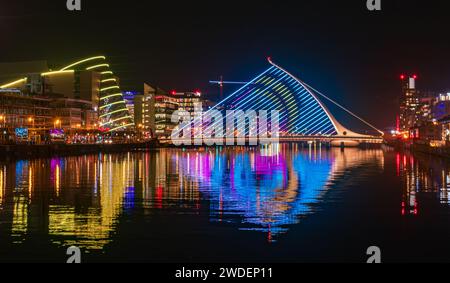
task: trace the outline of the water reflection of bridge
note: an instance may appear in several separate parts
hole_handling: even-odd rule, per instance
[[[268,147],[261,150],[249,151],[245,148],[240,151],[224,149],[219,156],[214,152],[177,153],[176,161],[180,168],[188,178],[201,185],[202,197],[211,200],[210,214],[212,221],[242,223],[240,230],[251,230],[267,232],[270,240],[279,233],[288,231],[289,225],[297,223],[304,217],[315,212],[315,205],[324,198],[327,191],[332,188],[331,184],[346,172],[374,162],[382,169],[384,165],[383,152],[379,150],[367,150],[349,149],[342,151],[337,149],[327,150],[309,150],[298,145],[281,145],[277,148]],[[230,218],[230,212],[236,216]]]
[[[271,240],[278,234],[287,231],[290,225],[315,212],[314,204],[321,202],[333,181],[349,170],[353,170],[375,160],[381,169],[383,165],[383,153],[378,150],[339,149],[323,150],[317,148],[309,150],[296,144],[258,149],[245,147],[227,148],[201,148],[190,150],[167,149],[155,152],[102,155],[30,160],[0,165],[0,234],[9,236],[11,241],[21,244],[38,235],[46,235],[54,245],[76,245],[91,249],[101,249],[113,240],[114,231],[129,214],[138,212],[150,215],[154,211],[174,210],[191,211],[192,217],[199,213],[208,213],[211,221],[237,223],[240,229],[264,231]]]

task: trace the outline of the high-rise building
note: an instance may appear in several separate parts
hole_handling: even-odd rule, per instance
[[[407,131],[415,126],[420,116],[420,98],[419,93],[416,88],[416,82],[417,76],[408,77],[403,75],[401,76],[402,84],[402,96],[400,102],[400,131]]]

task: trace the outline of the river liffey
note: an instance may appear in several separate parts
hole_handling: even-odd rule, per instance
[[[150,151],[0,162],[0,262],[21,261],[66,262],[66,249],[74,245],[81,249],[83,262],[300,262],[367,262],[367,247],[376,246],[381,249],[383,262],[450,261],[450,163],[440,158],[386,150],[303,148],[299,145],[281,145],[277,147],[259,148],[239,147],[227,148],[165,149]]]

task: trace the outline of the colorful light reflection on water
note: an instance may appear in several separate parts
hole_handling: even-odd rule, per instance
[[[268,241],[277,241],[278,236],[289,231],[289,227],[318,210],[318,205],[332,188],[333,182],[347,172],[369,163],[375,163],[382,170],[384,162],[383,152],[379,150],[338,149],[304,148],[298,145],[260,148],[237,147],[233,148],[165,149],[156,151],[119,154],[102,154],[85,156],[3,162],[0,166],[0,236],[6,238],[5,242],[17,245],[23,245],[39,236],[45,235],[53,245],[60,246],[76,245],[91,250],[101,250],[113,241],[121,222],[137,215],[151,215],[156,212],[169,215],[176,214],[190,215],[194,217],[206,212],[211,223],[231,226],[239,230],[250,230],[263,232]]]
[[[254,230],[268,233],[269,241],[274,241],[277,234],[287,232],[290,225],[298,223],[300,219],[315,211],[314,205],[322,200],[323,196],[329,189],[332,181],[347,170],[374,161],[383,166],[383,156],[381,151],[370,151],[348,150],[344,152],[334,149],[330,151],[316,149],[315,151],[303,149],[299,146],[290,147],[286,145],[276,150],[270,149],[270,155],[265,154],[267,149],[258,150],[245,148],[229,150],[225,148],[220,148],[203,152],[186,152],[176,153],[173,157],[173,161],[178,165],[181,173],[199,185],[199,189],[203,197],[210,200],[210,216],[212,221],[223,222],[243,221],[240,230]],[[237,219],[229,215],[239,215],[243,219]]]

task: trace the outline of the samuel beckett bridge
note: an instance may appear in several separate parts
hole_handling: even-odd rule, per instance
[[[294,76],[284,69],[276,64],[269,58],[270,67],[250,81],[245,83],[241,88],[225,98],[208,111],[216,110],[221,111],[233,109],[237,111],[262,110],[269,112],[275,109],[279,114],[279,142],[307,142],[312,143],[319,142],[328,143],[334,146],[357,146],[363,144],[381,144],[383,140],[383,132],[341,105]],[[340,124],[320,99],[327,100],[374,130],[378,134],[372,135],[362,134],[354,132]],[[222,82],[216,82],[222,87]],[[246,139],[250,138],[247,132]]]

